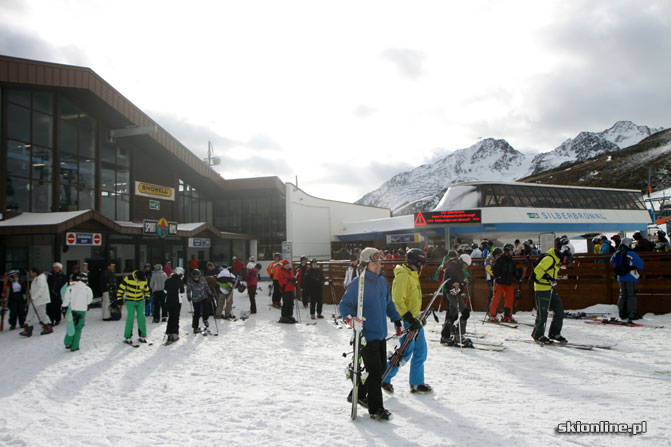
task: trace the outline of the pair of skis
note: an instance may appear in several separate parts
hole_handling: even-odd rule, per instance
[[[660,328],[664,328],[664,326],[651,326],[639,323],[635,323],[621,320],[619,320],[613,317],[609,319],[601,319],[595,318],[591,320],[584,322],[590,324],[603,324],[616,325],[630,327],[637,327]]]

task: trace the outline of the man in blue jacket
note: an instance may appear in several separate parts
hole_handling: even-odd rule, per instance
[[[340,315],[346,319],[357,314],[358,294],[358,281],[365,277],[363,307],[363,324],[362,335],[366,340],[366,344],[362,347],[361,354],[368,377],[360,387],[358,393],[358,401],[367,405],[371,418],[382,420],[389,420],[392,416],[390,412],[384,408],[381,389],[381,378],[386,366],[386,344],[387,330],[386,315],[396,325],[398,334],[401,326],[401,317],[398,313],[390,295],[389,285],[381,269],[382,265],[383,253],[375,248],[369,247],[363,250],[360,255],[361,266],[365,265],[365,273],[359,277],[355,278],[348,286],[339,306]]]
[[[630,323],[637,318],[637,287],[640,276],[639,270],[644,267],[644,263],[641,259],[632,249],[633,240],[630,238],[624,238],[621,242],[619,249],[613,255],[610,260],[616,274],[617,274],[620,287],[620,293],[618,301],[618,306],[620,319],[626,320]]]

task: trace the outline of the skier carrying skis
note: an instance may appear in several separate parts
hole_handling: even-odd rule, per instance
[[[394,267],[394,279],[392,285],[392,298],[398,312],[403,318],[403,324],[406,329],[417,331],[414,339],[407,347],[400,363],[404,364],[411,359],[409,380],[411,393],[420,393],[424,394],[433,392],[432,388],[424,382],[424,363],[427,357],[427,346],[422,324],[417,318],[421,312],[422,300],[422,293],[419,278],[423,267],[427,260],[426,254],[420,249],[414,248],[407,251],[405,264]],[[383,389],[389,393],[393,393],[393,387],[391,381],[398,371],[398,363],[390,371],[382,385]],[[405,340],[402,336],[400,344]]]
[[[116,277],[114,272],[115,268],[115,262],[109,262],[106,269],[100,276],[100,288],[102,292],[102,317],[103,321],[110,321],[112,316],[110,309],[110,297],[115,295],[116,289]]]
[[[168,317],[166,328],[167,344],[173,343],[179,339],[179,319],[182,302],[182,298],[185,293],[185,288],[183,280],[184,270],[180,267],[176,267],[171,277],[166,280],[164,285],[166,294],[166,301],[165,301]]]
[[[466,279],[463,268],[471,264],[471,259],[469,255],[464,254],[459,257],[454,249],[448,252],[448,260],[440,273],[440,277],[439,282],[447,281],[443,291],[443,295],[446,299],[448,303],[448,308],[444,325],[441,334],[441,338],[440,342],[449,346],[456,346],[473,347],[472,341],[465,337],[467,321],[470,315],[470,310],[464,300],[463,294],[466,286]],[[460,312],[459,327],[454,324],[459,316]]]
[[[117,289],[117,305],[123,301],[125,294],[125,303],[127,312],[127,316],[124,333],[124,343],[132,345],[132,335],[136,312],[137,317],[139,336],[138,341],[141,343],[147,343],[146,338],[147,334],[146,325],[146,317],[144,312],[145,306],[145,300],[149,299],[149,290],[144,272],[135,270],[130,275],[125,277]]]
[[[563,325],[564,311],[561,300],[555,288],[557,284],[557,278],[561,263],[566,263],[567,258],[570,257],[568,253],[561,254],[562,244],[560,238],[555,238],[554,248],[549,249],[546,256],[542,257],[534,269],[534,289],[535,293],[537,314],[532,336],[538,343],[547,344],[554,340],[561,343],[566,343],[567,341],[561,334],[561,330]],[[549,330],[549,338],[544,335],[548,313],[548,309],[553,309],[554,315]]]
[[[202,315],[203,323],[207,332],[209,325],[208,318],[211,313],[212,295],[206,281],[201,279],[201,273],[199,269],[195,269],[191,271],[191,278],[187,283],[187,297],[189,301],[192,301],[194,310],[192,322],[193,333],[199,333],[204,331],[199,328],[199,321]]]
[[[227,267],[224,263],[216,279],[216,283],[221,294],[221,297],[217,305],[216,313],[223,309],[223,313],[222,318],[229,320],[236,318],[232,313],[233,291],[236,278]]]
[[[358,390],[358,402],[368,405],[368,410],[371,417],[379,420],[389,420],[392,416],[390,412],[384,408],[381,387],[381,377],[386,367],[386,348],[387,326],[385,315],[396,325],[398,335],[401,327],[401,318],[391,298],[388,281],[384,278],[381,261],[384,254],[379,250],[368,246],[360,253],[360,261],[365,267],[365,273],[359,277],[355,277],[347,288],[339,306],[339,312],[344,319],[350,318],[357,313],[358,294],[359,282],[363,277],[365,282],[363,302],[363,324],[362,335],[367,343],[362,347],[361,356],[368,375],[365,382],[361,384]]]
[[[79,350],[79,344],[83,328],[85,324],[85,318],[88,306],[92,302],[93,296],[93,292],[86,284],[88,279],[86,275],[82,273],[73,273],[71,278],[74,282],[68,287],[64,295],[62,305],[65,311],[69,305],[71,310],[75,331],[73,335],[66,334],[64,341],[65,348],[73,352]]]

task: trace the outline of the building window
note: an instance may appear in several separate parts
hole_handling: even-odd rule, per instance
[[[59,199],[59,211],[69,211],[95,208],[96,153],[95,149],[96,121],[61,95],[59,102],[59,148],[61,153],[58,168],[60,184]],[[39,137],[44,138],[46,124],[41,123],[42,130],[36,131],[33,127],[33,138]],[[33,122],[35,119],[37,114],[33,115]],[[37,118],[44,119],[39,115]]]
[[[50,212],[52,201],[54,113],[53,93],[24,90],[6,90],[7,102],[7,209],[25,212]]]
[[[129,163],[129,149],[116,144],[111,144],[107,143],[102,145],[101,152],[102,169],[101,170],[101,213],[111,219],[121,221],[130,221],[130,197],[129,186],[130,182]]]
[[[182,223],[197,222],[207,222],[212,224],[214,220],[212,211],[213,207],[212,201],[208,200],[194,187],[186,183],[180,178],[178,189],[179,202],[178,217],[178,221]]]

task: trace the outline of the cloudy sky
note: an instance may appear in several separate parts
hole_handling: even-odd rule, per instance
[[[275,175],[288,182],[298,176],[299,186],[312,195],[351,202],[374,189],[391,176],[488,137],[505,138],[514,148],[527,153],[550,150],[582,131],[603,131],[619,119],[656,127],[671,127],[671,0],[423,1],[253,1],[196,1],[0,0],[0,54],[90,67],[195,153],[205,157],[208,139],[224,162],[217,169],[224,178]]]

